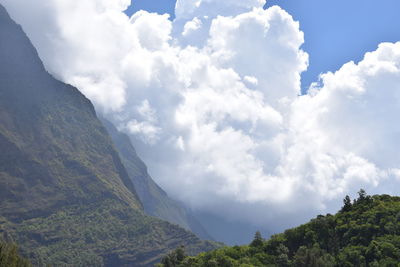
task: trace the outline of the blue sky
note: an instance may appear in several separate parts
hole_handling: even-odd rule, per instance
[[[346,62],[353,60],[357,62],[361,60],[365,52],[376,50],[378,44],[382,42],[395,42],[400,40],[400,0],[382,0],[378,1],[366,0],[338,0],[332,1],[310,0],[269,0],[266,6],[279,5],[291,14],[300,24],[302,30],[305,34],[305,43],[302,48],[310,54],[310,65],[307,72],[303,73],[302,80],[303,93],[307,89],[309,84],[317,80],[320,73],[337,70]],[[161,13],[170,13],[173,18],[175,0],[134,0],[132,5],[126,13],[131,14],[141,9]]]
[[[174,12],[175,4],[176,0],[132,0],[132,4],[130,8],[125,12],[130,15],[134,13],[139,10],[146,10],[150,12],[155,12],[163,14],[163,13],[167,13],[171,14],[172,18],[174,16]]]

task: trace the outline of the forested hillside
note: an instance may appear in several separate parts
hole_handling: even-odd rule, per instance
[[[208,253],[203,253],[195,257],[189,257],[184,254],[184,250],[180,248],[165,257],[160,266],[177,266],[181,267],[198,266],[206,267],[217,266],[221,267],[236,266],[246,267],[255,266],[272,266],[321,267],[325,266],[340,267],[360,266],[379,267],[392,267],[399,266],[400,258],[400,197],[394,197],[387,195],[368,196],[362,189],[357,199],[352,202],[348,196],[344,199],[344,205],[340,211],[334,215],[319,216],[308,223],[273,236],[266,241],[257,232],[252,243],[246,246],[225,247]]]

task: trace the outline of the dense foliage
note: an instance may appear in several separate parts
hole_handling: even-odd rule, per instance
[[[200,243],[203,247],[199,249],[199,240],[192,234],[175,225],[144,215],[138,211],[134,211],[128,206],[119,201],[108,200],[90,205],[78,205],[61,210],[48,216],[39,217],[15,223],[0,221],[0,228],[7,229],[8,234],[17,238],[24,254],[28,255],[35,266],[45,266],[49,264],[53,266],[91,266],[132,266],[132,262],[136,266],[151,266],[160,259],[160,255],[164,254],[170,249],[184,244],[192,255],[203,250],[210,250],[216,247],[212,243],[206,242]]]
[[[15,244],[11,243],[8,243],[0,240],[0,267],[31,267],[31,265],[28,260],[19,255],[18,248]]]
[[[400,197],[393,197],[386,195],[369,196],[361,189],[358,199],[351,202],[349,197],[344,198],[344,207],[335,215],[319,216],[308,223],[273,236],[268,240],[264,240],[258,232],[250,245],[242,246],[226,247],[193,257],[186,256],[181,247],[164,257],[160,266],[170,267],[174,266],[185,267],[205,266],[209,267],[216,266],[220,267],[237,266],[288,266],[305,267],[330,266],[344,267],[351,266],[380,267],[399,266],[400,258]]]

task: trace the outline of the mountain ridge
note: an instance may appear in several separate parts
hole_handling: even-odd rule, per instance
[[[176,225],[145,215],[143,207],[132,182],[107,131],[97,117],[96,112],[91,102],[74,87],[58,81],[46,71],[35,49],[21,27],[12,20],[5,9],[0,4],[0,149],[0,232],[19,244],[22,254],[30,259],[35,266],[45,266],[49,264],[56,266],[149,266],[158,261],[163,254],[180,245],[185,245],[193,254],[217,247],[216,243],[202,241],[193,234]]]

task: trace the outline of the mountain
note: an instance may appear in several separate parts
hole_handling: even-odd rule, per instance
[[[387,195],[368,196],[362,189],[358,198],[352,202],[349,197],[344,198],[344,207],[335,215],[319,216],[308,223],[273,236],[268,240],[264,240],[258,231],[250,245],[244,246],[227,247],[210,252],[203,253],[195,257],[187,257],[181,248],[163,258],[161,267],[166,266],[189,267],[228,266],[276,266],[317,267],[349,267],[353,266],[384,267],[399,266],[400,258],[400,197],[394,197]]]
[[[35,266],[43,266],[49,264],[56,266],[149,266],[170,250],[180,245],[184,245],[194,253],[215,248],[215,244],[202,241],[193,234],[176,225],[145,215],[142,204],[131,180],[107,131],[97,117],[93,105],[75,88],[59,81],[47,73],[36,51],[23,31],[9,16],[4,8],[0,6],[0,223],[0,232],[7,236],[20,245],[22,254],[29,258]]]
[[[117,130],[115,126],[109,121],[101,117],[101,120],[109,133],[119,153],[120,157],[137,192],[139,198],[143,204],[145,212],[150,215],[167,221],[171,223],[179,225],[184,228],[191,231],[204,240],[213,240],[210,236],[189,210],[178,202],[170,198],[164,190],[157,185],[148,173],[147,168],[143,161],[139,158],[131,142],[129,137],[125,134]]]

